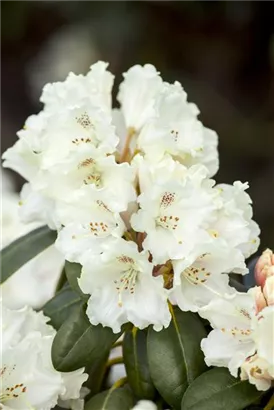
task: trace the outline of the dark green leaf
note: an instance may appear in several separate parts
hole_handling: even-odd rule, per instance
[[[67,285],[69,285],[69,283],[68,283],[64,267],[63,268],[59,277],[58,281],[56,285],[55,292],[56,293],[60,291],[62,289]]]
[[[66,261],[65,264],[65,270],[67,278],[68,281],[72,289],[79,294],[82,299],[86,301],[89,297],[89,295],[84,294],[81,290],[78,284],[78,279],[80,276],[82,267],[81,265],[77,263],[73,263]]]
[[[86,368],[85,372],[88,373],[89,377],[85,385],[89,388],[89,392],[88,397],[92,397],[96,394],[99,393],[102,388],[106,375],[107,365],[109,354],[109,350],[104,357],[91,363],[91,365],[87,367]]]
[[[201,339],[207,335],[203,325],[198,316],[190,312],[183,312],[176,308],[172,308],[172,319],[169,327],[157,333],[151,328],[148,335],[148,358],[150,371],[154,384],[161,395],[168,404],[176,409],[180,409],[181,400],[184,393],[193,380],[206,370],[203,354],[200,347]]]
[[[72,371],[89,364],[96,360],[102,359],[110,349],[113,343],[120,337],[121,333],[114,334],[110,328],[99,325],[95,326],[90,323],[84,311],[85,307],[76,310],[63,324],[58,331],[54,339],[52,347],[52,361],[56,370],[65,372]]]
[[[88,401],[85,406],[84,410],[130,410],[134,405],[134,398],[132,393],[129,388],[127,386],[123,387],[114,389],[112,388],[106,391],[100,393],[95,396]]]
[[[133,391],[136,396],[141,399],[153,399],[155,393],[155,389],[153,384],[151,378],[149,371],[147,355],[147,330],[140,330],[134,327],[132,329],[125,333],[123,343],[123,356],[127,374],[129,384]]]
[[[229,282],[230,286],[234,287],[237,291],[242,292],[247,292],[247,289],[244,284],[240,282],[233,276],[229,275]],[[236,274],[235,275],[236,277]]]
[[[241,410],[255,401],[262,396],[262,392],[257,390],[255,386],[251,385],[248,381],[242,381],[233,377],[226,368],[213,368],[200,376],[190,385],[185,394],[182,401],[181,409],[184,410]]]
[[[81,301],[80,296],[68,287],[65,287],[56,294],[52,299],[47,302],[43,308],[43,311],[46,316],[50,317],[52,326],[56,329],[59,329],[61,325],[65,322],[68,317],[73,313],[75,309],[79,308]]]
[[[47,227],[43,226],[19,238],[15,241],[10,244],[1,251],[1,282],[2,283],[6,280],[22,266],[55,242],[56,236],[56,232],[51,230]]]

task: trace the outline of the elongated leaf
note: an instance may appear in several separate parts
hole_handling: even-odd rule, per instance
[[[98,394],[89,400],[85,405],[84,410],[130,410],[134,405],[134,398],[132,393],[129,388],[127,386],[115,389],[111,389]]]
[[[102,386],[106,375],[108,357],[110,352],[108,351],[104,357],[91,363],[91,365],[87,367],[86,368],[85,372],[88,373],[89,377],[85,385],[88,387],[89,391],[88,397],[92,397],[97,394],[102,390]]]
[[[94,326],[90,323],[84,311],[85,307],[82,306],[74,312],[59,329],[53,342],[52,349],[52,361],[56,370],[65,372],[72,371],[89,364],[104,357],[115,341],[120,337],[121,333],[114,334],[111,329],[100,325]]]
[[[180,408],[182,398],[184,393],[193,380],[206,370],[203,354],[200,347],[201,338],[206,337],[206,333],[202,323],[197,316],[190,312],[183,312],[176,308],[172,308],[172,319],[169,327],[157,333],[151,328],[148,335],[148,359],[151,376],[155,386],[161,395],[168,404],[176,409]]]
[[[78,279],[80,276],[82,267],[81,265],[77,263],[73,263],[66,261],[65,264],[65,270],[68,282],[73,290],[80,295],[81,298],[86,301],[89,297],[89,296],[83,293],[80,288],[78,284]]]
[[[67,279],[64,267],[63,268],[59,277],[58,281],[56,285],[55,292],[56,293],[63,289],[66,285],[70,286],[67,280]]]
[[[50,317],[52,326],[58,330],[61,326],[66,320],[75,310],[75,309],[79,308],[81,304],[81,300],[78,294],[77,294],[69,287],[65,287],[58,292],[52,299],[47,302],[43,308],[43,311],[46,316]]]
[[[129,331],[125,333],[123,341],[123,356],[127,374],[128,380],[130,386],[136,396],[141,399],[153,399],[155,393],[155,389],[150,375],[147,356],[147,330],[139,330],[135,327]]]
[[[251,385],[248,381],[242,381],[231,376],[229,372],[226,368],[214,368],[201,375],[190,385],[185,394],[182,401],[181,408],[183,410],[235,410],[241,410],[255,401],[262,396],[262,392],[257,390],[255,386]]]
[[[48,227],[44,226],[34,230],[27,234],[19,238],[15,241],[10,244],[2,250],[0,255],[1,261],[1,283],[6,280],[22,266],[55,242],[56,236],[56,232],[51,230]]]

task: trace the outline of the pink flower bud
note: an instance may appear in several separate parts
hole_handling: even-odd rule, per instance
[[[267,278],[274,275],[274,256],[273,252],[269,249],[266,249],[262,254],[258,260],[255,267],[255,279],[257,284],[263,287]]]
[[[263,289],[263,293],[267,303],[267,305],[274,305],[274,276],[271,276],[266,279],[265,284]]]
[[[262,287],[257,286],[252,289],[252,293],[255,300],[255,309],[256,309],[255,313],[257,314],[263,309],[267,306],[266,300],[261,288]]]

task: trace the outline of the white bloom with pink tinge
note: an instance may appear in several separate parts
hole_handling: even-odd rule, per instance
[[[267,306],[263,308],[258,312],[255,296],[253,290],[246,293],[237,293],[231,297],[214,300],[205,307],[200,309],[199,313],[203,318],[208,319],[213,329],[206,338],[202,340],[201,347],[205,355],[205,360],[208,366],[213,366],[228,367],[232,375],[237,377],[239,369],[241,370],[240,376],[243,380],[248,379],[250,383],[254,384],[258,390],[266,390],[270,388],[274,379],[274,351],[273,346],[274,324],[274,306]]]

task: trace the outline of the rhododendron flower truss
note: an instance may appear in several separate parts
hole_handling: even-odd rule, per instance
[[[65,81],[45,85],[40,101],[44,104],[41,112],[28,118],[22,130],[18,132],[18,141],[3,154],[3,165],[19,173],[26,181],[21,191],[18,214],[23,222],[48,226],[29,233],[3,250],[3,281],[51,244],[62,254],[63,269],[52,298],[41,308],[50,319],[52,327],[43,319],[43,328],[23,319],[27,316],[44,317],[27,309],[13,313],[4,313],[10,317],[4,327],[4,361],[7,370],[2,369],[3,383],[0,399],[1,407],[49,409],[56,405],[79,410],[88,401],[86,410],[114,409],[124,410],[155,407],[154,399],[162,409],[199,408],[205,397],[210,408],[216,408],[216,398],[212,392],[231,390],[238,410],[243,410],[261,397],[261,393],[272,386],[274,369],[273,346],[273,253],[268,249],[260,259],[256,268],[256,277],[260,286],[244,293],[231,286],[230,274],[246,275],[248,271],[245,260],[258,249],[260,229],[253,219],[252,202],[247,192],[249,183],[217,184],[213,178],[219,168],[218,135],[201,122],[198,107],[189,100],[186,92],[178,81],[166,82],[155,67],[150,64],[132,66],[124,75],[117,94],[118,109],[112,95],[113,76],[104,61],[92,65],[87,75],[69,74]],[[109,384],[110,367],[124,363],[126,376],[114,381],[109,390],[103,391]],[[122,357],[113,357],[111,350],[123,344]],[[8,301],[16,292],[7,293],[3,285],[3,300]],[[207,365],[216,367],[208,371],[207,381],[202,380]],[[28,298],[28,291],[23,299],[30,307],[34,298]],[[90,376],[80,393],[80,386],[86,378],[84,371]],[[18,336],[21,330],[25,332],[22,340]],[[8,306],[18,306],[10,300]],[[239,380],[234,382],[230,373]]]

